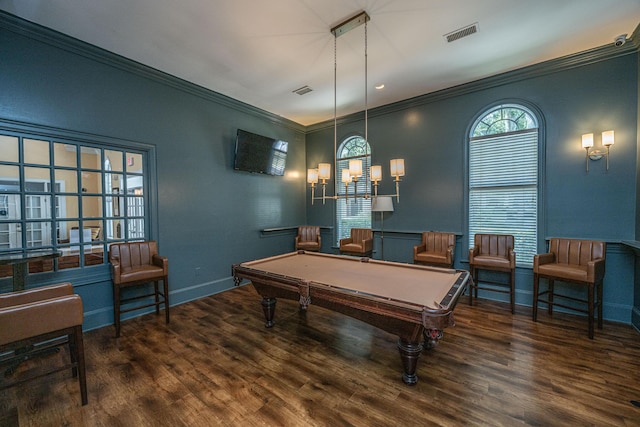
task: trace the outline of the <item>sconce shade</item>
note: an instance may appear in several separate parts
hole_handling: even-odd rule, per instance
[[[363,161],[355,159],[357,160],[350,160],[349,163],[349,174],[353,177],[358,177],[362,176],[362,162]]]
[[[308,169],[307,174],[307,182],[311,184],[315,184],[318,183],[318,169]]]
[[[330,179],[331,173],[331,164],[329,163],[319,163],[318,166],[318,178],[327,180]]]
[[[374,198],[373,198],[371,210],[373,212],[393,212],[394,210],[392,199],[392,197],[388,196],[379,196]]]
[[[393,159],[391,160],[390,161],[390,167],[391,175],[397,178],[397,177],[404,176],[405,172],[404,159]]]
[[[373,165],[375,166],[371,166],[370,172],[371,176],[371,181],[375,181],[376,182],[381,180],[382,178],[382,167],[379,165]]]
[[[614,144],[614,132],[615,131],[611,130],[610,131],[606,131],[602,133],[602,145],[605,146],[609,146]]]
[[[582,137],[582,148],[589,148],[593,147],[594,134],[592,133],[588,133],[590,134],[583,134]]]
[[[343,169],[342,172],[342,181],[343,183],[347,183],[351,181],[351,177],[349,169]]]

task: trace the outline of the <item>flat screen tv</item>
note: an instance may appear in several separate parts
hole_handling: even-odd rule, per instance
[[[255,134],[244,130],[238,129],[236,137],[234,170],[280,176],[284,175],[288,146],[287,142]]]

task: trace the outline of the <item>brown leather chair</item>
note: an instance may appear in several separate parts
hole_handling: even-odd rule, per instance
[[[298,229],[298,234],[295,239],[295,250],[320,251],[321,247],[321,242],[320,227],[314,226],[299,226]]]
[[[414,263],[419,264],[448,268],[453,266],[455,250],[455,235],[452,233],[447,233],[431,231],[429,232],[423,232],[421,244],[414,246],[413,252],[414,256]]]
[[[572,239],[551,238],[549,244],[549,253],[534,255],[534,282],[533,321],[537,321],[537,310],[539,302],[547,303],[550,316],[554,305],[575,311],[588,314],[588,335],[591,340],[594,335],[594,317],[597,308],[598,328],[603,329],[602,307],[603,279],[605,274],[606,242]],[[587,287],[587,300],[555,293],[554,284],[555,280]],[[587,309],[583,310],[554,301],[554,296],[559,298],[587,304]],[[540,292],[539,279],[544,277],[549,282],[547,291]],[[547,299],[543,298],[547,294]]]
[[[350,232],[350,237],[346,238],[340,239],[339,246],[340,253],[344,254],[360,256],[366,256],[370,257],[372,255],[373,245],[373,233],[371,228],[352,228]]]
[[[510,300],[511,312],[515,314],[515,278],[516,256],[514,249],[514,236],[503,234],[476,234],[474,237],[474,247],[469,250],[469,260],[472,279],[470,286],[469,303],[472,304],[473,297],[477,298],[479,289],[489,291],[510,294]],[[482,280],[482,282],[493,286],[480,286],[478,275],[478,270],[485,270],[509,273],[509,282],[507,283],[490,280]]]
[[[70,363],[63,366],[32,374],[25,372],[26,377],[0,384],[0,389],[11,387],[40,377],[44,375],[71,368],[73,376],[78,378],[82,404],[87,405],[86,375],[82,329],[83,319],[83,307],[81,297],[73,293],[73,287],[69,282],[27,290],[0,294],[0,354],[7,354],[3,362],[14,367],[23,361],[45,351],[53,349],[65,344],[69,344]],[[20,375],[9,369],[4,376]]]
[[[156,314],[159,314],[160,305],[164,304],[166,323],[169,324],[168,262],[168,258],[158,255],[157,245],[156,241],[145,241],[143,242],[115,243],[110,245],[109,252],[109,261],[111,265],[112,278],[114,289],[114,320],[116,331],[116,337],[120,337],[120,315],[124,313],[152,306],[156,307]],[[121,299],[121,289],[126,287],[142,285],[153,281],[154,287],[154,293],[129,298]],[[154,302],[124,309],[120,309],[122,304],[134,300],[147,298],[154,296]],[[159,291],[158,281],[163,280],[163,292]]]

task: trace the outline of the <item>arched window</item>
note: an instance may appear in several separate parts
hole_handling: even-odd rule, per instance
[[[371,228],[371,198],[354,197],[354,186],[358,195],[371,194],[370,181],[369,177],[363,176],[359,178],[357,183],[350,183],[348,189],[348,198],[338,198],[336,206],[337,239],[349,237],[351,228]],[[352,136],[345,139],[338,148],[336,153],[337,165],[336,176],[337,193],[340,197],[346,195],[347,187],[341,182],[342,170],[349,169],[349,160],[358,159],[362,161],[363,171],[370,171],[371,148],[362,136]]]
[[[474,235],[480,233],[514,234],[517,266],[532,267],[533,256],[537,251],[538,173],[538,120],[530,110],[520,105],[504,104],[493,107],[482,113],[472,126],[469,137],[469,243],[472,247]]]

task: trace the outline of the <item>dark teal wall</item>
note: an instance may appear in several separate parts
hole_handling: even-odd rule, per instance
[[[305,221],[304,176],[306,168],[304,128],[259,110],[202,89],[45,30],[37,28],[5,15],[0,15],[0,119],[113,138],[121,143],[135,141],[155,146],[157,173],[153,178],[157,183],[157,236],[161,253],[170,259],[170,293],[174,304],[216,292],[232,286],[231,264],[293,250],[293,237],[289,234],[264,234],[259,231],[265,228],[297,225]],[[288,141],[287,177],[274,177],[237,172],[232,169],[235,134],[237,128]],[[73,281],[83,298],[86,310],[85,327],[92,328],[112,322],[112,294],[108,270],[106,266],[87,270],[80,276],[59,275]]]
[[[466,268],[468,241],[466,225],[466,134],[477,115],[490,106],[502,102],[521,102],[539,112],[545,129],[541,149],[543,194],[539,234],[539,250],[545,251],[545,237],[568,237],[609,241],[605,284],[605,317],[630,323],[633,301],[633,255],[618,242],[634,238],[637,219],[636,203],[637,193],[638,64],[637,52],[551,72],[542,66],[522,77],[507,75],[481,82],[374,110],[369,112],[369,135],[375,164],[382,163],[385,176],[382,193],[394,192],[388,174],[388,158],[404,157],[407,171],[401,186],[401,198],[393,213],[385,215],[385,259],[412,262],[412,248],[418,241],[418,235],[406,232],[433,230],[450,231],[459,234],[455,266]],[[581,134],[589,132],[596,134],[596,144],[600,144],[599,133],[615,129],[615,145],[611,148],[610,169],[606,172],[604,160],[590,163],[590,173],[585,173],[585,153],[581,146]],[[307,136],[307,161],[312,166],[322,159],[332,159],[333,131],[331,124],[314,128]],[[532,274],[530,269],[517,269],[517,303],[531,305]],[[333,224],[333,205],[320,208],[308,206],[308,222],[324,225]],[[362,117],[353,116],[339,121],[338,142],[353,132],[364,132]],[[374,228],[380,228],[379,214],[374,214]]]
[[[157,236],[162,254],[170,258],[170,290],[175,304],[231,287],[230,267],[233,263],[292,250],[292,232],[260,233],[263,228],[295,226],[302,223],[333,226],[333,202],[311,206],[304,182],[306,168],[333,159],[333,130],[330,123],[305,128],[256,109],[0,13],[0,120],[22,122],[117,140],[125,144],[132,141],[155,146],[157,173]],[[394,213],[385,215],[385,259],[410,262],[412,248],[422,230],[444,230],[459,233],[455,266],[466,269],[466,131],[476,116],[488,106],[503,101],[523,102],[541,113],[545,125],[542,181],[544,188],[540,224],[540,249],[544,249],[544,238],[554,236],[603,239],[609,242],[605,283],[605,318],[629,322],[633,305],[633,254],[618,242],[638,238],[640,195],[638,180],[638,51],[620,56],[611,54],[604,60],[562,67],[541,65],[526,73],[512,73],[369,111],[369,134],[375,163],[383,163],[385,178],[380,190],[383,194],[394,191],[388,176],[388,159],[399,155],[406,159],[407,175],[401,185],[401,200]],[[251,175],[232,171],[234,133],[239,128],[290,141],[287,169],[291,174],[283,178]],[[46,278],[50,281],[60,278],[73,280],[85,304],[87,328],[112,323],[112,299],[107,267],[83,270],[82,274]],[[584,152],[580,145],[580,134],[615,129],[617,141],[611,150],[610,171],[604,172],[604,161],[591,163],[588,175],[584,170]],[[518,304],[531,305],[531,270],[517,270]],[[337,138],[364,131],[361,114],[341,120]],[[323,249],[331,250],[331,231],[323,231]],[[379,214],[375,214],[373,228],[380,228]]]

